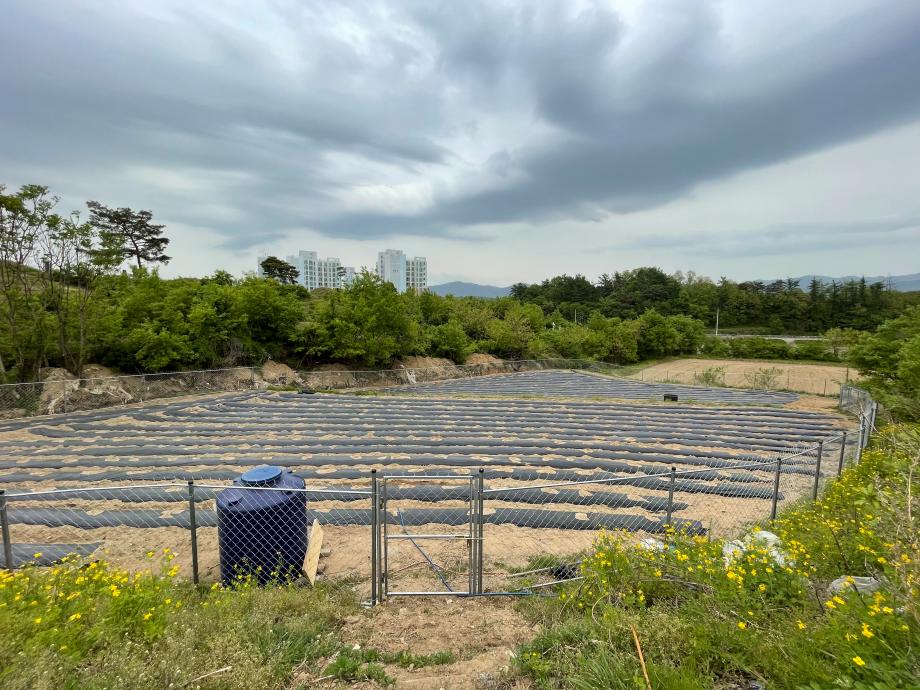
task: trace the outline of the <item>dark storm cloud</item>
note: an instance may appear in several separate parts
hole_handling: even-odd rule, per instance
[[[5,9],[0,28],[0,129],[0,183],[48,182],[69,200],[87,198],[153,208],[161,218],[218,231],[230,247],[246,247],[300,228],[358,238],[400,233],[455,237],[471,225],[597,218],[651,208],[680,197],[699,184],[850,141],[920,116],[920,3],[891,1],[852,11],[796,37],[775,37],[784,47],[740,62],[726,30],[717,3],[654,2],[656,24],[649,35],[600,3],[575,11],[571,3],[363,3],[332,9],[321,3],[272,2],[241,5],[224,17],[210,16],[195,3],[171,5],[86,5],[19,0]],[[353,187],[424,185],[432,179],[430,201],[409,211],[368,210],[348,201]],[[43,179],[20,179],[24,172],[42,171]],[[164,171],[176,171],[178,180],[159,179]]]

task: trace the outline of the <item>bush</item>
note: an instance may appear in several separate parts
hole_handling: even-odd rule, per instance
[[[794,359],[818,361],[839,361],[839,357],[835,356],[827,342],[822,340],[814,341],[796,341],[791,353]]]
[[[701,354],[715,358],[722,358],[731,356],[732,352],[729,343],[724,339],[712,336],[705,336],[701,342],[700,349]]]
[[[755,337],[756,338],[740,338],[728,340],[731,357],[753,359],[787,359],[791,357],[791,348],[784,340]]]
[[[724,366],[722,367],[710,367],[700,372],[694,373],[694,383],[701,385],[712,386],[725,386],[726,370]]]
[[[784,370],[774,367],[760,368],[752,372],[745,372],[744,377],[748,385],[752,388],[762,390],[773,390],[779,387],[781,377]]]

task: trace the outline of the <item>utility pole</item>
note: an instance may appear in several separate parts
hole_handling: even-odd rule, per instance
[[[716,310],[715,331],[715,335],[718,336],[719,328],[719,308],[718,305]]]

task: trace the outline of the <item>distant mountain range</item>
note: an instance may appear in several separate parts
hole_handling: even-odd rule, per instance
[[[442,296],[451,295],[459,297],[473,297],[490,298],[503,297],[510,294],[510,287],[501,287],[489,285],[483,285],[467,282],[455,281],[442,284],[428,286],[428,290]]]
[[[865,276],[866,283],[871,284],[876,282],[880,282],[886,285],[890,285],[891,289],[904,292],[920,290],[920,273],[890,276]],[[823,283],[830,283],[832,280],[838,283],[859,280],[864,276],[846,276],[840,277],[820,276],[813,276],[809,275],[800,277],[796,279],[799,285],[803,290],[807,290],[812,278],[816,278]]]

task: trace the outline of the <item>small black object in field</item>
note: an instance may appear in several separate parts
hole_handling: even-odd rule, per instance
[[[663,397],[664,401],[675,402],[679,401],[678,400],[678,395],[676,394],[664,394]]]

